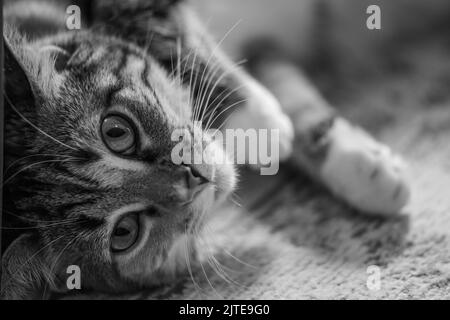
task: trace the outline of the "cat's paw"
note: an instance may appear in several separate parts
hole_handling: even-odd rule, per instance
[[[360,129],[353,126],[343,119],[337,119],[329,133],[329,148],[328,153],[320,172],[323,181],[335,195],[343,199],[352,206],[364,212],[378,214],[391,214],[399,212],[409,200],[410,191],[405,176],[405,164],[398,156],[394,155],[388,147],[376,141],[367,133]]]
[[[252,80],[248,85],[250,94],[245,105],[241,108],[233,112],[228,119],[225,128],[232,129],[255,130],[259,140],[267,137],[267,145],[266,150],[270,150],[270,159],[277,162],[285,160],[291,155],[294,136],[294,129],[291,121],[287,115],[282,111],[278,101],[269,91]],[[234,154],[248,154],[248,150],[236,150]],[[261,135],[260,129],[267,130],[267,135]],[[279,135],[275,135],[270,130],[276,130]],[[256,167],[259,167],[261,164],[257,162]],[[274,151],[273,146],[278,146]]]

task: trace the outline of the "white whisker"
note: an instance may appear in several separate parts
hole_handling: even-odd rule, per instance
[[[70,158],[72,159],[54,160],[47,160],[34,163],[31,164],[23,168],[11,176],[6,180],[3,183],[2,188],[14,178],[19,174],[24,171],[25,171],[33,166],[45,163],[65,162],[75,161],[76,160],[80,160],[80,158]]]
[[[41,133],[59,144],[60,144],[68,148],[76,151],[76,149],[62,142],[45,132],[41,129],[39,128],[30,121],[17,110],[11,101],[5,93],[5,97],[8,102],[13,110],[26,122],[35,129]]]

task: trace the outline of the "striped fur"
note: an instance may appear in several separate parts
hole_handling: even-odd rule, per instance
[[[29,6],[14,1],[5,10],[6,26],[4,36],[10,55],[6,65],[10,84],[5,92],[6,118],[6,166],[4,191],[5,233],[1,297],[6,298],[35,298],[66,291],[66,270],[69,265],[78,265],[81,269],[83,291],[127,292],[166,281],[185,268],[180,263],[179,240],[181,236],[192,247],[193,234],[182,235],[196,229],[191,223],[233,189],[235,179],[233,168],[228,166],[197,168],[213,182],[194,202],[185,207],[186,198],[178,186],[184,187],[184,175],[169,159],[174,143],[170,138],[173,129],[184,128],[193,131],[193,105],[202,97],[200,75],[207,67],[207,50],[201,45],[195,63],[191,42],[198,37],[180,31],[183,12],[173,1],[143,1],[145,9],[136,0],[117,7],[118,12],[111,12],[102,7],[106,1],[99,1],[93,8],[82,7],[90,18],[90,27],[79,31],[65,31],[60,18],[49,20],[48,10],[65,16],[62,6],[33,1]],[[132,121],[139,138],[136,154],[131,157],[114,155],[102,141],[99,127],[104,115],[118,112]],[[113,227],[120,217],[131,212],[139,212],[143,218],[142,246],[130,255],[115,255],[111,253],[109,241]],[[173,49],[180,45],[183,56],[182,73],[173,75]],[[190,89],[186,85],[193,75],[199,76]],[[223,94],[226,83],[217,87],[216,95]],[[123,20],[112,18],[119,13]],[[144,17],[149,25],[140,24]],[[172,27],[173,35],[165,33]]]

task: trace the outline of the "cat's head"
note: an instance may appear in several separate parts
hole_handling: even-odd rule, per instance
[[[192,146],[193,154],[200,153],[211,138],[205,134],[202,139],[192,133],[203,130],[193,123],[193,107],[189,90],[179,84],[177,77],[171,77],[145,50],[110,36],[96,36],[88,32],[75,32],[30,43],[10,37],[5,45],[5,103],[7,110],[6,152],[11,156],[10,167],[5,176],[5,192],[7,217],[21,216],[23,225],[29,227],[8,248],[2,262],[4,267],[2,289],[21,296],[20,286],[29,287],[29,280],[53,290],[65,290],[68,267],[72,265],[80,267],[83,288],[119,292],[157,283],[175,274],[186,265],[186,253],[194,251],[193,235],[200,226],[202,216],[233,189],[235,182],[234,168],[228,161],[218,165],[213,160],[191,165],[174,161],[172,152],[180,142],[172,137],[175,130],[188,132],[191,139],[181,139]],[[211,156],[223,156],[224,150],[216,143]]]

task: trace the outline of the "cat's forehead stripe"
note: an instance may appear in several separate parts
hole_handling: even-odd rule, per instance
[[[162,105],[159,98],[153,86],[151,86],[148,78],[149,74],[150,63],[145,59],[144,60],[145,65],[140,76],[141,80],[145,87],[151,91],[152,95],[156,102],[156,104],[162,111]]]
[[[132,76],[136,77],[140,76],[141,72],[141,71],[146,69],[146,65],[145,60],[135,55],[128,55],[126,65],[124,70]]]
[[[120,65],[115,72],[115,76],[122,79],[122,87],[118,90],[114,90],[113,94],[117,93],[125,98],[131,98],[139,95],[140,99],[149,106],[158,107],[160,112],[164,112],[159,98],[154,88],[149,82],[148,75],[150,68],[150,63],[146,58],[136,54],[137,53],[125,51]]]

